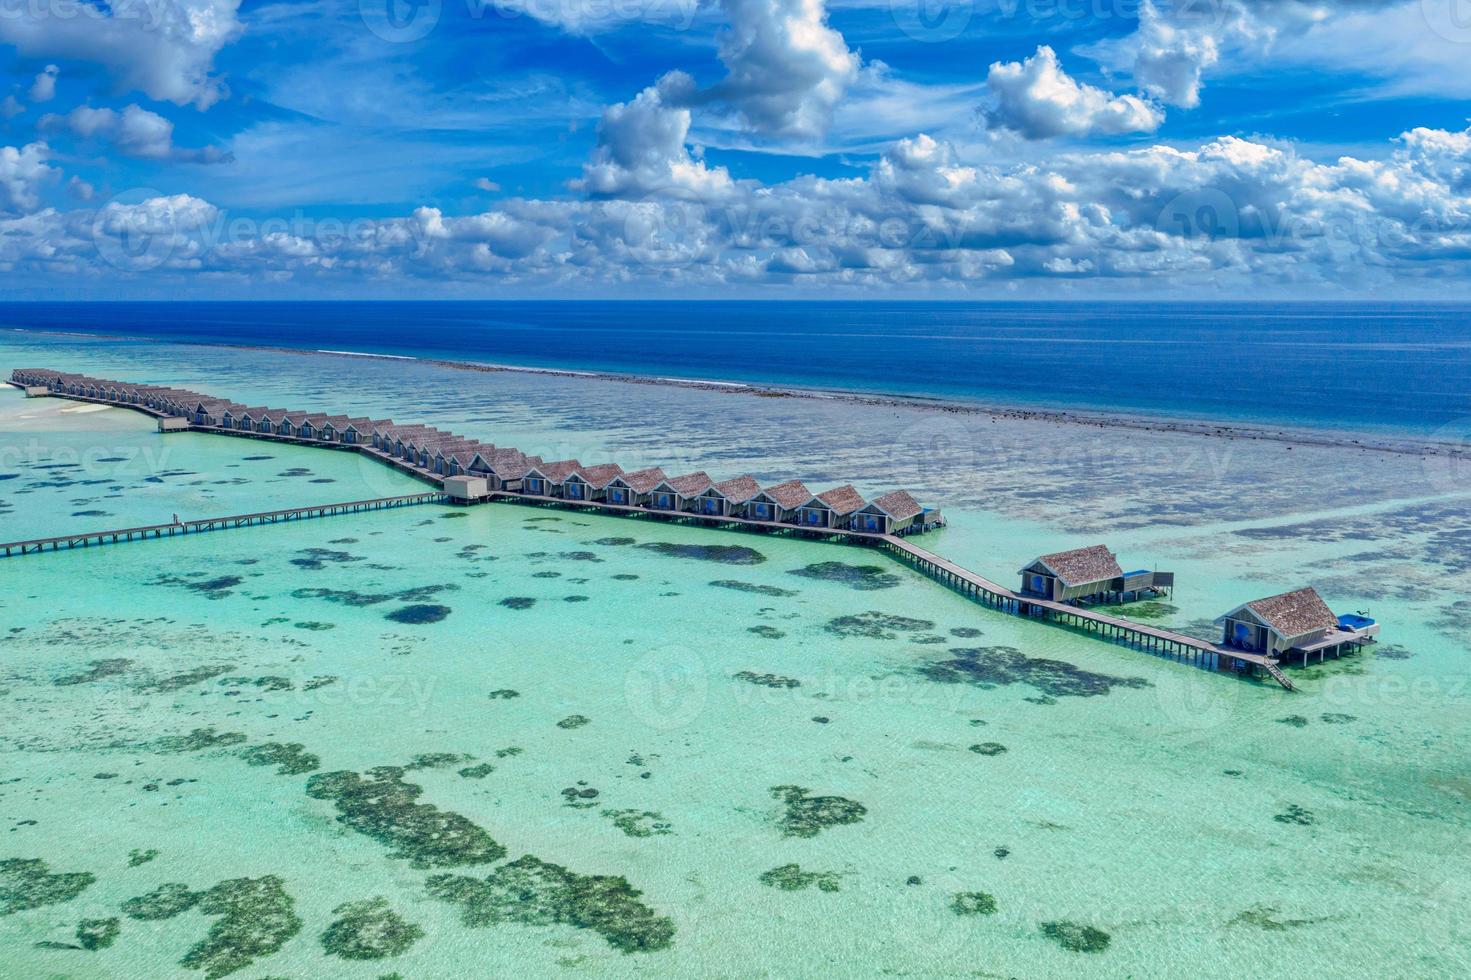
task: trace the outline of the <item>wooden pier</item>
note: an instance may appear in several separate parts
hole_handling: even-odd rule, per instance
[[[1186,635],[1108,615],[1094,610],[1023,595],[985,578],[899,537],[883,536],[882,547],[892,556],[940,583],[982,604],[1005,612],[1037,619],[1092,633],[1109,640],[1208,669],[1261,670],[1288,690],[1295,690],[1294,685],[1278,667],[1278,661],[1262,654],[1226,647]]]
[[[40,387],[62,398],[132,409],[184,430],[356,452],[434,486],[428,493],[5,543],[0,543],[0,557],[13,556],[428,503],[464,504],[499,501],[690,524],[711,528],[834,540],[877,548],[935,581],[993,609],[1058,625],[1207,669],[1265,674],[1290,691],[1296,689],[1280,668],[1273,644],[1229,646],[1110,615],[1089,607],[1016,592],[911,543],[907,537],[945,524],[938,510],[925,509],[902,490],[877,499],[849,517],[852,507],[829,509],[845,520],[839,524],[767,517],[761,512],[707,514],[684,506],[671,509],[529,492],[531,482],[513,474],[485,473],[475,468],[483,453],[499,461],[497,448],[421,425],[404,426],[316,414],[249,409],[231,404],[221,417],[197,420],[192,411],[203,417],[209,405],[227,405],[194,392],[123,384],[40,370],[15,370],[9,383],[28,391]],[[1304,648],[1293,647],[1287,654],[1302,655],[1350,652],[1373,640],[1379,629],[1370,619],[1365,626],[1330,630]],[[283,414],[311,422],[305,438],[290,424],[268,431],[230,426],[230,419],[268,415],[280,421]],[[370,423],[403,433],[392,452],[360,440]],[[467,471],[419,464],[437,446],[436,459],[474,456]],[[553,465],[502,446],[535,475],[541,466],[583,468],[575,460]],[[820,510],[839,490],[812,497],[806,507]],[[334,439],[341,418],[358,437]],[[1247,605],[1258,609],[1297,596],[1298,592]],[[721,495],[728,484],[755,483],[748,476],[713,486]],[[872,515],[861,530],[857,518],[871,512],[881,515],[878,531]],[[427,452],[425,457],[405,458],[404,445]],[[463,478],[472,478],[483,486],[466,494]],[[326,425],[327,438],[314,438],[312,428]],[[1326,616],[1332,614],[1311,589],[1307,590]],[[682,478],[698,477],[709,487],[710,479],[703,472]],[[768,490],[794,486],[806,491],[796,480]],[[777,509],[803,506],[795,499]],[[1299,629],[1286,636],[1306,635]]]
[[[91,532],[14,542],[0,543],[0,556],[8,557],[185,535],[225,529],[277,523],[435,503],[449,503],[449,497],[440,491],[417,494],[339,503],[119,529]]]

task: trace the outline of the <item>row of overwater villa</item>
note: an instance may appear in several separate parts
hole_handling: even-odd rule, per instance
[[[811,531],[899,536],[927,531],[944,524],[940,510],[922,507],[908,491],[896,490],[866,501],[850,484],[814,494],[800,479],[764,486],[747,475],[717,482],[704,471],[672,476],[659,466],[628,472],[616,463],[585,464],[575,459],[552,461],[421,424],[398,425],[394,421],[245,405],[189,390],[133,384],[42,369],[16,369],[11,382],[34,394],[57,394],[139,408],[159,418],[161,430],[192,429],[285,439],[296,442],[356,448],[438,485],[458,500],[472,500],[500,494],[601,506],[622,511],[637,510]]]
[[[850,485],[814,494],[797,479],[763,487],[750,475],[717,482],[702,471],[673,477],[658,467],[628,472],[615,463],[585,465],[577,460],[547,461],[512,448],[488,444],[422,424],[399,425],[387,420],[247,406],[187,390],[130,384],[41,369],[17,369],[10,380],[31,396],[54,395],[133,408],[158,418],[159,431],[197,430],[361,452],[436,485],[448,500],[461,503],[506,499],[694,521],[711,525],[816,534],[878,545],[932,578],[987,605],[1021,615],[1042,618],[1201,665],[1267,672],[1286,688],[1292,686],[1276,665],[1344,655],[1375,641],[1380,627],[1365,614],[1335,615],[1314,589],[1304,588],[1244,604],[1215,620],[1223,627],[1219,641],[1210,641],[1110,615],[1105,608],[1173,593],[1174,573],[1151,570],[1125,571],[1110,548],[1097,545],[1041,556],[1019,570],[1020,588],[1003,587],[903,539],[943,525],[940,511],[922,507],[906,490],[893,491],[868,502]],[[327,507],[335,511],[401,503],[405,497]],[[17,542],[11,544],[23,554],[42,542]]]

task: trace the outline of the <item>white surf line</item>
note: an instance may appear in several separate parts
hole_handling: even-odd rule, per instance
[[[692,379],[672,377],[660,377],[655,380],[670,383],[688,385],[704,385],[735,388],[749,388],[749,384],[699,379]]]
[[[332,355],[382,359],[404,360],[408,361],[419,359],[409,356],[393,355],[363,352],[340,350],[316,349],[315,353]]]

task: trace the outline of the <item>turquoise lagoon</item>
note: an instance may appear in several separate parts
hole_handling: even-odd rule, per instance
[[[1106,539],[1129,565],[1175,569],[1182,585],[1174,601],[1136,611],[1190,631],[1244,599],[1312,582],[1342,611],[1369,608],[1387,631],[1377,652],[1294,673],[1302,693],[1219,675],[981,609],[867,550],[507,505],[416,508],[0,562],[1,813],[0,974],[19,977],[596,976],[1461,976],[1471,971],[1467,635],[1471,627],[1471,525],[1462,475],[1406,455],[743,396],[586,380],[440,371],[425,365],[30,336],[5,340],[0,367],[40,365],[211,390],[243,400],[423,420],[549,456],[856,482],[865,493],[903,484],[944,505],[953,525],[925,545],[1003,581],[1035,553]],[[0,393],[0,537],[404,492],[415,482],[347,455],[204,436],[158,436],[147,418],[116,410],[80,412]],[[167,918],[133,918],[124,904],[170,883],[213,895]],[[353,905],[379,899],[364,935],[397,937],[383,959],[346,959]],[[117,919],[117,937],[101,949],[78,948],[78,923]],[[957,894],[992,896],[994,913],[958,914]],[[41,466],[85,458],[81,480]]]

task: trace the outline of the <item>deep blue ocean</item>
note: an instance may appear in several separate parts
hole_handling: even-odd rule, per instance
[[[1115,411],[1334,428],[1429,433],[1471,414],[1471,304],[976,303],[600,302],[284,302],[224,303],[170,302],[0,304],[0,326],[150,337],[161,340],[341,350],[718,381],[762,382],[954,399],[1018,406]]]

